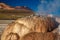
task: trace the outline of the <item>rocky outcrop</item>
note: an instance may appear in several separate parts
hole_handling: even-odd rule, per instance
[[[18,35],[20,39],[25,35],[32,32],[37,32],[38,33],[42,32],[42,33],[47,33],[47,32],[50,32],[55,29],[56,24],[54,20],[51,19],[50,17],[43,17],[43,16],[29,16],[29,17],[23,17],[23,18],[18,19],[12,23],[8,25],[5,29],[1,37],[1,40],[5,40],[6,39],[7,40],[7,38],[9,38],[9,37],[12,38],[10,37],[12,35],[12,36],[17,36]],[[7,37],[7,35],[11,35]],[[14,33],[15,35],[13,35]],[[16,34],[18,34],[16,35]],[[47,40],[48,40],[48,39]],[[50,40],[50,39],[49,40]]]
[[[33,33],[29,33],[22,38],[22,40],[55,40],[55,36],[54,33],[50,32],[46,33],[42,33],[32,32]]]
[[[31,9],[25,6],[16,6],[15,9],[22,9],[31,10]]]
[[[0,3],[0,9],[4,9],[11,10],[19,9],[20,10],[31,10],[31,9],[25,6],[20,6],[12,7],[4,3]]]

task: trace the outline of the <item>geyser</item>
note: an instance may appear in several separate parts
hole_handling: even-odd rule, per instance
[[[31,32],[38,32],[39,33],[40,32],[45,33],[53,31],[57,26],[55,20],[52,19],[52,18],[45,16],[31,16],[29,17],[24,17],[16,20],[7,26],[3,32],[2,37],[1,35],[1,40],[8,40],[6,39],[11,38],[10,36],[12,36],[13,38],[13,40],[16,36],[16,33],[19,38],[20,39],[25,35]],[[11,35],[9,36],[7,35]],[[12,33],[13,33],[14,34],[12,34]],[[16,38],[16,39],[17,39],[18,38]]]

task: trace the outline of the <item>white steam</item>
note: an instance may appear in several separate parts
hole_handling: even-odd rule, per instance
[[[40,4],[38,6],[38,12],[37,10],[38,15],[43,15],[54,14],[55,15],[59,13],[58,10],[59,12],[60,4],[60,0],[55,0],[51,1],[51,0],[49,2],[45,0],[40,0]]]

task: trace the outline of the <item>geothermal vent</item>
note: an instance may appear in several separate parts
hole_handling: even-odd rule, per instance
[[[9,40],[10,39],[12,40],[14,39],[14,40],[19,40],[19,39],[22,40],[22,39],[24,40],[23,37],[28,34],[30,35],[29,33],[32,33],[32,35],[34,34],[32,32],[36,32],[36,34],[35,34],[36,36],[32,36],[34,37],[37,38],[36,40],[37,40],[38,38],[36,37],[37,35],[41,35],[41,37],[40,38],[43,38],[41,34],[38,33],[42,33],[42,34],[45,34],[45,36],[44,37],[46,37],[46,34],[48,35],[50,35],[50,39],[49,40],[51,39],[51,35],[54,36],[52,35],[53,33],[50,34],[46,32],[51,32],[59,25],[56,24],[57,22],[53,18],[47,17],[46,16],[29,16],[29,17],[23,17],[23,18],[20,18],[10,24],[5,28],[5,30],[3,31],[3,34],[2,33],[1,40]],[[48,38],[49,36],[47,36]],[[52,39],[53,40],[54,37]],[[46,34],[45,33],[46,33]],[[48,40],[48,39],[47,40]]]

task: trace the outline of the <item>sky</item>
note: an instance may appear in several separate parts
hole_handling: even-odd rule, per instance
[[[0,2],[2,2],[14,7],[17,6],[26,6],[30,8],[36,12],[38,14],[42,14],[40,13],[45,14],[51,14],[56,16],[60,16],[60,0],[0,0]]]

